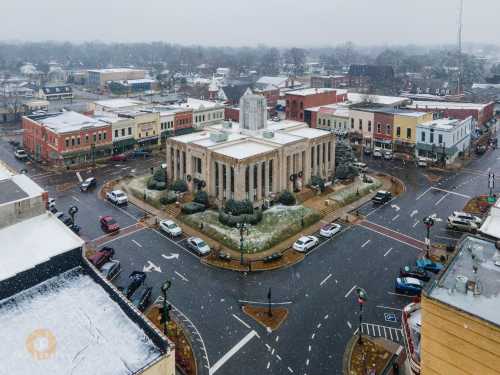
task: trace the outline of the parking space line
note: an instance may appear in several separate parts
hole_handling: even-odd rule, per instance
[[[212,375],[221,367],[233,356],[243,347],[251,340],[256,336],[256,331],[253,330],[250,332],[244,337],[232,348],[225,354],[210,368],[209,373],[211,375]]]
[[[377,305],[376,307],[378,308],[387,309],[400,311],[404,311],[402,309],[390,307],[381,305]]]
[[[73,199],[78,202],[80,202],[80,201],[77,197],[73,196],[71,196],[72,198]]]
[[[447,193],[441,197],[435,204],[436,207],[441,201],[442,201],[450,194],[448,193]]]
[[[345,295],[345,299],[346,298],[354,291],[357,286],[358,285],[354,285]]]
[[[419,221],[416,221],[412,226],[414,229],[419,223]]]
[[[410,298],[414,298],[414,296],[407,295],[403,294],[401,294],[393,292],[386,292],[389,294],[398,296],[403,297]]]
[[[399,214],[395,215],[392,219],[392,221],[398,220],[397,219],[401,216]]]
[[[362,247],[360,248],[364,248],[367,244],[371,242],[370,238],[369,240],[368,240],[360,246]]]
[[[464,194],[459,193],[447,190],[439,188],[433,186],[433,187],[430,188],[432,189],[444,192],[450,194],[456,195],[465,198],[470,199],[471,197],[471,196]]]
[[[392,247],[388,249],[384,255],[385,258],[393,249]]]
[[[418,200],[422,198],[425,194],[431,190],[431,188],[429,188],[426,190],[418,196],[417,195],[416,200]]]
[[[332,276],[331,272],[327,277],[320,282],[320,286],[322,286],[327,280],[328,282],[328,279],[332,277]]]
[[[268,302],[255,301],[243,300],[238,300],[239,303],[244,303],[262,305],[267,305],[270,303]],[[272,302],[269,304],[274,305],[288,305],[294,303],[291,301],[286,301],[284,302]]]
[[[131,241],[139,247],[142,248],[143,247],[140,243],[133,239]]]
[[[251,326],[244,321],[236,315],[234,314],[232,314],[232,316],[248,329],[251,329]]]
[[[184,276],[178,272],[176,271],[173,272],[180,277],[183,281],[188,282],[189,280]]]
[[[197,259],[199,259],[200,258],[187,249],[171,239],[167,236],[166,236],[156,229],[151,229],[159,235],[166,239],[181,249],[185,252]]]

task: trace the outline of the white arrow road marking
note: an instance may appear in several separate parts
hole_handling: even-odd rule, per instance
[[[168,256],[164,254],[162,254],[162,257],[168,260],[177,259],[179,258],[179,254],[177,253],[172,253]]]
[[[183,281],[188,282],[189,280],[184,276],[178,272],[176,271],[173,272],[180,277]]]
[[[413,210],[410,215],[410,217],[414,218],[412,217],[416,215],[417,213],[418,215],[418,210]]]
[[[76,172],[76,175],[80,183],[83,182],[83,178],[81,177],[80,172]]]
[[[143,266],[143,272],[148,272],[155,271],[161,273],[161,269],[160,267],[155,265],[155,264],[148,260],[148,264],[147,266]]]
[[[392,203],[391,208],[393,208],[397,211],[401,210],[400,209],[400,207],[394,204],[393,205]]]

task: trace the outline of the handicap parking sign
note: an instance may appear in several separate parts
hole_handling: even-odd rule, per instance
[[[385,321],[389,322],[393,322],[396,323],[397,321],[396,315],[393,313],[384,313],[384,315]]]

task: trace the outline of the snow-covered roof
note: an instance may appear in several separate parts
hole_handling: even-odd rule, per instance
[[[495,239],[500,240],[500,198],[490,209],[489,213],[485,220],[480,228],[480,232],[486,235]]]
[[[199,110],[208,109],[219,108],[221,109],[225,107],[221,104],[213,101],[202,100],[193,98],[187,98],[187,102],[186,102],[179,104],[179,107],[184,108],[191,108],[194,110]]]
[[[288,91],[287,94],[292,95],[303,96],[307,96],[316,94],[320,94],[334,92],[338,91],[336,89],[328,88],[305,88],[307,89],[303,89]]]
[[[500,251],[496,249],[495,243],[471,236],[467,236],[464,240],[459,243],[457,251],[446,270],[430,287],[427,293],[429,297],[478,317],[494,324],[500,327],[500,267],[494,263],[500,262]],[[467,281],[475,282],[477,279],[475,293],[471,291],[465,292]],[[473,271],[477,266],[477,272]]]
[[[405,102],[409,101],[409,99],[401,97],[397,97],[377,95],[369,95],[361,93],[353,93],[349,92],[347,95],[347,100],[352,103],[356,104],[357,103],[361,103],[368,100],[372,103],[376,104],[389,105],[393,106],[401,104]]]
[[[38,122],[49,128],[53,131],[57,133],[62,133],[76,131],[85,128],[94,127],[99,128],[107,125],[107,124],[91,117],[86,116],[77,112],[70,111],[66,111],[52,115],[36,120]]]
[[[83,246],[84,241],[69,229],[58,219],[52,213],[46,212],[46,213],[0,229],[0,243],[2,244],[0,254],[0,280],[4,280],[33,267],[48,260],[54,256],[79,247]]]
[[[319,129],[306,127],[305,127],[297,129],[293,129],[289,131],[287,131],[288,134],[292,134],[297,136],[306,138],[311,139],[317,138],[325,135],[332,134],[328,131],[327,131]]]
[[[105,69],[94,69],[88,70],[88,72],[105,73],[120,73],[139,72],[145,72],[145,70],[132,68],[109,68]]]
[[[258,84],[262,84],[269,85],[276,87],[285,87],[288,77],[284,76],[263,76],[258,79],[256,83]]]
[[[132,84],[152,83],[153,83],[157,82],[156,81],[152,79],[144,78],[142,79],[137,79],[123,80],[117,81],[123,84],[131,85]]]
[[[123,98],[116,98],[118,99],[113,99],[97,101],[95,102],[97,105],[111,109],[118,109],[130,107],[138,107],[142,105],[146,105],[147,103],[145,102],[133,99]]]
[[[204,147],[210,147],[215,146],[224,142],[229,142],[246,138],[248,138],[248,136],[243,134],[235,133],[234,132],[230,133],[228,131],[228,135],[227,140],[226,140],[222,142],[218,142],[212,139],[208,136],[205,138],[195,141],[191,142],[191,143]]]
[[[433,101],[418,101],[416,100],[406,106],[409,108],[420,109],[464,109],[479,110],[477,111],[483,110],[492,103],[467,103],[463,102]]]
[[[0,160],[0,180],[6,179],[11,177],[14,175],[12,171]]]
[[[162,352],[139,326],[133,322],[107,292],[88,275],[83,274],[80,268],[76,268],[46,281],[4,300],[0,301],[0,320],[2,324],[2,336],[8,339],[8,344],[0,345],[0,363],[2,363],[2,374],[26,374],[79,375],[96,374],[119,375],[134,374],[144,367],[151,364],[162,356]],[[40,354],[48,357],[36,357],[38,346]]]
[[[231,144],[214,149],[213,151],[219,154],[240,160],[253,156],[271,151],[275,149],[273,146],[251,140],[247,139],[237,143]]]
[[[458,126],[462,124],[467,120],[472,120],[472,117],[469,117],[469,118],[465,120],[451,119],[447,118],[439,119],[434,120],[418,124],[417,123],[417,128],[431,128],[444,131],[448,131],[452,130]]]

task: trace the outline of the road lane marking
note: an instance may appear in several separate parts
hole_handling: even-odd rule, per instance
[[[139,247],[143,248],[141,247],[143,247],[140,243],[133,239],[131,241]]]
[[[232,348],[225,354],[211,367],[209,371],[209,375],[212,375],[221,367],[233,356],[243,347],[256,336],[256,331],[252,330],[244,337]]]
[[[327,277],[320,282],[320,286],[322,286],[327,280],[328,282],[328,279],[332,277],[332,276],[331,272]]]
[[[422,198],[425,194],[431,190],[431,188],[429,188],[426,190],[418,196],[417,196],[416,200],[418,200]]]
[[[352,325],[349,320],[348,322],[347,320],[347,326],[351,329],[352,329]]]
[[[277,354],[276,353],[276,358],[281,361],[283,359]]]
[[[268,361],[266,369],[269,369],[270,365],[270,361],[269,363]]]
[[[414,298],[414,296],[413,296],[402,294],[397,293],[393,292],[388,292],[388,294],[394,295],[402,297],[410,298]]]
[[[385,258],[393,249],[392,247],[387,250],[387,251],[384,255]]]
[[[317,326],[317,329],[321,328],[322,324],[320,322]]]
[[[328,319],[329,315],[327,313],[324,317],[325,320]]]
[[[412,226],[414,229],[419,223],[419,221],[416,221]]]
[[[255,301],[243,300],[238,300],[239,303],[245,303],[261,305],[267,305],[270,303],[266,302]],[[291,301],[287,301],[283,302],[272,302],[271,305],[288,305],[294,303]]]
[[[354,291],[357,286],[358,285],[354,285],[345,295],[345,299],[346,298]]]
[[[291,373],[295,372],[289,367],[286,368],[288,369],[290,373]]]
[[[397,219],[401,216],[399,214],[395,215],[392,219],[392,221],[398,220]]]
[[[306,366],[309,366],[309,359],[307,359],[306,362]]]
[[[184,276],[183,275],[176,271],[173,272],[180,277],[183,281],[188,282],[189,280]]]
[[[311,352],[312,348],[310,344],[308,347],[308,351]]]
[[[236,315],[234,314],[232,314],[232,316],[248,329],[251,329],[251,326],[249,325]]]
[[[441,201],[442,201],[450,194],[448,193],[447,193],[441,197],[435,204],[436,207]]]
[[[444,192],[450,194],[456,195],[465,198],[470,199],[471,197],[471,196],[464,194],[459,193],[447,190],[435,187],[431,187],[431,189],[432,189]]]
[[[367,244],[371,242],[371,240],[367,240],[366,242],[361,245],[361,248],[364,248]]]
[[[73,199],[78,202],[80,202],[80,201],[77,197],[73,196],[71,196],[72,198]]]
[[[404,311],[402,309],[390,307],[381,305],[377,305],[376,307],[378,308],[387,309],[400,311]]]
[[[313,333],[311,337],[311,339],[314,339],[315,337],[315,333]]]
[[[80,172],[76,172],[76,175],[80,183],[84,182],[83,181],[83,178],[81,177]]]

